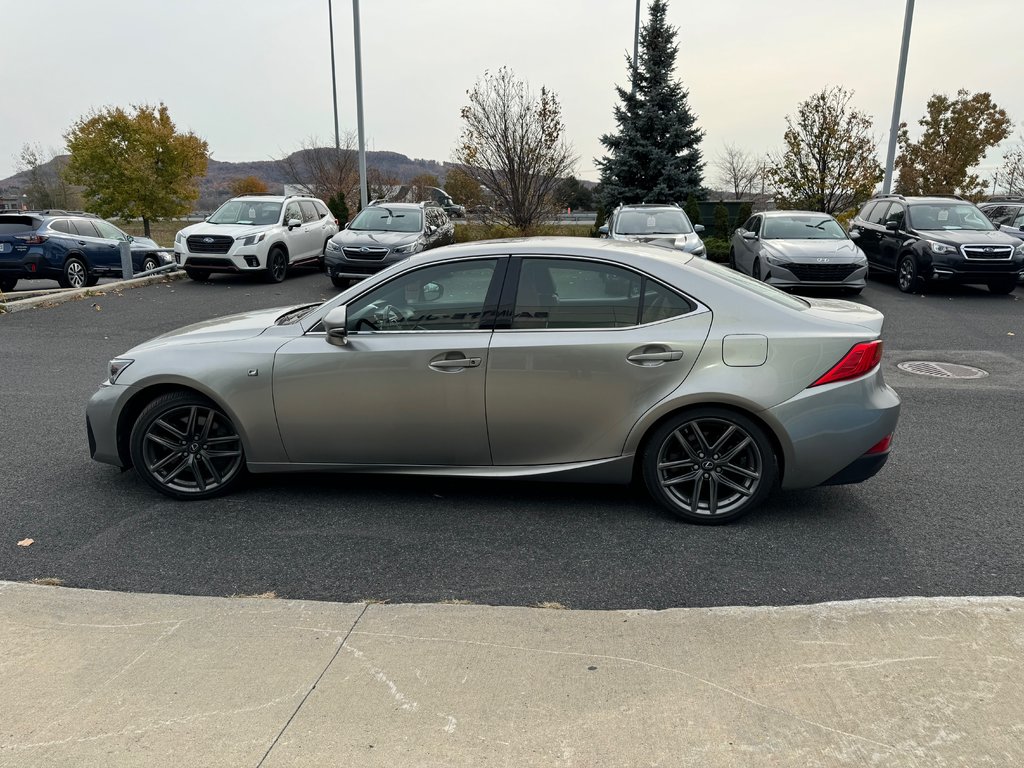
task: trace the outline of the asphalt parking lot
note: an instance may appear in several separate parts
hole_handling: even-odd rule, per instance
[[[241,310],[321,300],[336,293],[324,275],[309,271],[272,286],[226,276],[201,285],[183,279],[0,317],[0,579],[58,578],[71,587],[210,595],[275,593],[280,597],[351,601],[423,602],[453,600],[524,606],[551,600],[571,608],[660,608],[676,606],[773,605],[904,595],[1024,595],[1024,415],[1024,286],[1009,296],[995,296],[980,288],[939,288],[924,296],[903,296],[889,283],[870,282],[860,300],[885,312],[886,376],[904,401],[893,457],[879,476],[860,486],[777,493],[765,507],[731,527],[703,528],[678,523],[633,488],[445,479],[341,476],[259,476],[241,493],[205,502],[177,503],[154,494],[136,475],[90,461],[84,426],[85,403],[105,376],[106,361],[137,343],[184,324]],[[907,359],[975,364],[991,374],[981,380],[949,381],[905,374],[894,367]],[[15,546],[23,538],[35,539],[31,547]]]

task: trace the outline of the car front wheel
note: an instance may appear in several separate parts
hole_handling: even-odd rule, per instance
[[[1004,280],[989,282],[988,287],[992,293],[1004,295],[1011,293],[1015,290],[1017,283],[1016,278],[1010,278]]]
[[[142,271],[145,272],[151,271],[155,269],[159,266],[159,262],[155,258],[150,256],[145,258],[142,264]]]
[[[915,259],[912,255],[907,254],[900,259],[897,271],[897,285],[900,291],[906,293],[913,293],[919,290],[921,286],[921,282]]]
[[[198,281],[204,281],[208,280],[210,276],[210,272],[206,270],[191,268],[186,267],[184,270],[186,274],[191,280]]]
[[[202,499],[225,493],[236,485],[245,472],[244,454],[240,435],[229,417],[208,399],[192,392],[173,392],[156,398],[141,412],[132,429],[130,439],[131,458],[135,469],[149,485],[168,496],[178,499]]]
[[[265,273],[264,274],[264,281],[271,283],[280,283],[285,279],[288,269],[288,257],[284,250],[276,246],[269,254]]]
[[[720,524],[733,521],[755,508],[772,492],[778,479],[778,464],[772,445],[764,431],[757,423],[743,415],[727,409],[707,407],[690,410],[672,417],[658,428],[646,443],[641,459],[644,481],[651,495],[669,511],[687,522],[701,524]]]

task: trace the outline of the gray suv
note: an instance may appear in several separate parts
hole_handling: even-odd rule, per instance
[[[344,288],[353,280],[360,280],[412,255],[422,251],[454,243],[455,226],[442,209],[434,205],[422,203],[385,203],[369,205],[328,242],[325,254],[325,264],[328,275],[336,287]]]
[[[676,204],[646,204],[619,205],[599,229],[599,235],[610,239],[650,243],[672,247],[701,258],[706,258],[706,248],[699,235],[705,228],[701,225],[692,225],[685,212]]]

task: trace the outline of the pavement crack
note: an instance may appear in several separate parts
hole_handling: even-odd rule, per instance
[[[263,756],[257,764],[256,768],[260,768],[300,710],[339,655],[342,649],[369,607],[370,603],[365,603],[362,609],[330,658],[313,683],[306,692],[271,743]]]

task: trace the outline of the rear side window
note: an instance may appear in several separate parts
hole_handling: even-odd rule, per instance
[[[68,220],[55,220],[50,223],[49,227],[51,230],[66,234],[72,234]]]
[[[0,234],[19,234],[36,230],[40,224],[40,220],[25,216],[0,216]]]
[[[512,329],[529,328],[610,328],[634,326],[639,319],[642,276],[617,266],[570,260],[538,259],[525,259],[522,264],[512,325]]]
[[[317,221],[321,218],[320,217],[312,203],[308,201],[300,201],[300,206],[304,223],[309,223]]]
[[[329,211],[324,204],[318,200],[314,200],[313,204],[320,218],[322,218],[329,215]]]
[[[651,323],[687,314],[697,308],[692,302],[671,290],[647,278],[644,283],[641,324]]]
[[[80,236],[87,237],[91,237],[95,238],[100,236],[96,229],[91,221],[84,219],[72,219],[70,222],[73,228]]]

